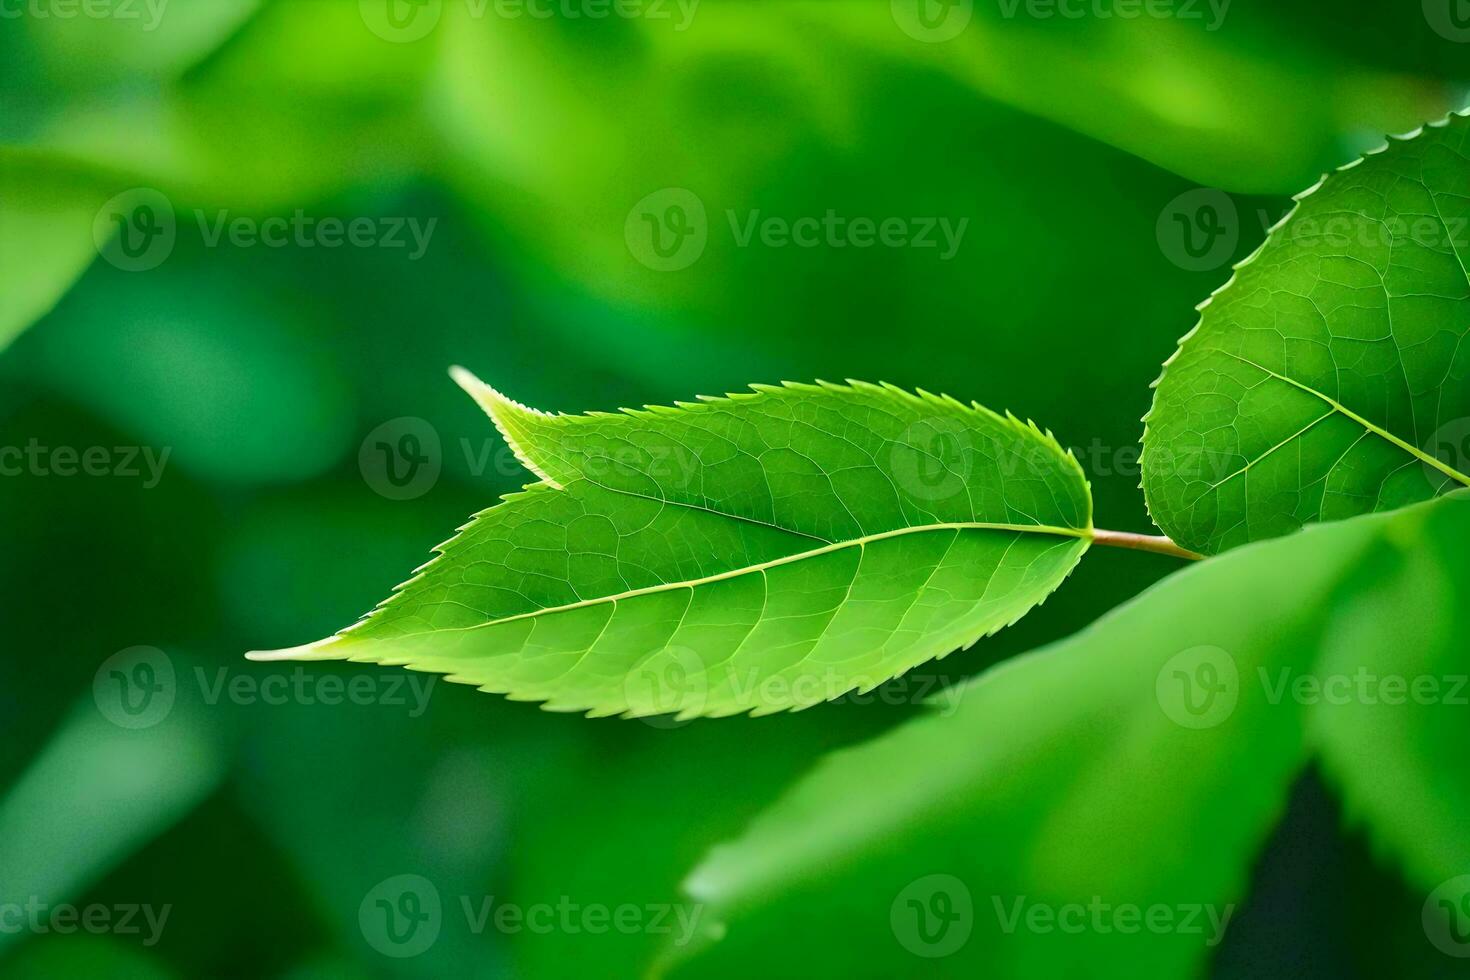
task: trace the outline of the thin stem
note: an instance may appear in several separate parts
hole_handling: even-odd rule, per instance
[[[1093,542],[1100,545],[1151,552],[1189,560],[1201,560],[1204,556],[1182,548],[1166,536],[1153,536],[1100,529],[1093,529]]]

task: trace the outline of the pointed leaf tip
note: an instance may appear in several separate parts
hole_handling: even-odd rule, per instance
[[[330,660],[342,657],[330,648],[338,644],[342,638],[338,635],[333,635],[311,643],[282,649],[265,651],[251,651],[244,654],[247,660],[260,662]]]
[[[544,483],[560,490],[563,485],[543,469],[536,453],[532,452],[535,447],[530,422],[539,425],[552,418],[549,414],[525,405],[508,397],[480,379],[472,371],[456,365],[449,369],[450,376],[466,391],[489,417],[519,462]]]
[[[488,387],[472,372],[460,365],[451,365],[448,370],[449,375],[459,386],[473,397],[483,388]]]

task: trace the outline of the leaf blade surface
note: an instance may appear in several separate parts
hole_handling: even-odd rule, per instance
[[[517,405],[462,372],[457,379],[486,407],[520,458],[544,480],[478,515],[421,572],[361,623],[326,641],[268,656],[302,659],[351,659],[435,671],[486,691],[588,714],[716,716],[803,708],[878,683],[1008,625],[1046,598],[1075,565],[1091,541],[1090,495],[1076,461],[1036,427],[952,400],[872,385],[786,386],[664,409],[582,416],[548,416]]]
[[[1470,484],[1470,288],[1470,121],[1455,114],[1339,171],[1298,197],[1298,206],[1225,286],[1201,306],[1201,320],[1165,365],[1146,424],[1142,480],[1150,511],[1161,528],[1183,546],[1206,554],[1295,530],[1307,523],[1394,509]]]

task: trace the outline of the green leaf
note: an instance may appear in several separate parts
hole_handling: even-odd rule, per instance
[[[222,781],[229,762],[219,733],[200,712],[179,708],[157,727],[125,728],[116,724],[100,709],[102,700],[79,703],[44,749],[0,801],[0,866],[6,870],[0,885],[0,902],[22,906],[35,901],[53,903],[74,899],[116,866],[195,809]],[[20,940],[16,930],[0,930],[0,950]],[[172,679],[163,682],[172,696]]]
[[[1470,122],[1458,115],[1410,135],[1339,171],[1298,197],[1298,205],[1226,285],[1200,307],[1203,317],[1165,366],[1146,422],[1143,485],[1153,519],[1181,545],[1206,554],[1294,530],[1305,524],[1401,507],[1470,483],[1470,330],[1470,161],[1467,156]]]
[[[309,339],[315,326],[311,313],[274,290],[247,288],[254,275],[246,265],[207,261],[199,253],[181,249],[148,273],[120,273],[96,288],[80,287],[31,339],[32,368],[54,389],[158,450],[138,463],[144,473],[175,466],[214,481],[242,483],[300,480],[318,474],[344,457],[353,445],[354,402],[337,364]],[[274,377],[282,389],[271,393],[242,380],[251,377]],[[223,304],[212,301],[232,289],[242,289],[239,301]],[[226,428],[237,433],[226,445],[217,436]]]
[[[1043,26],[1032,18],[1008,16],[999,5],[980,5],[950,4],[936,26],[915,18],[920,0],[900,0],[892,5],[900,31],[871,8],[851,7],[834,13],[828,4],[784,5],[788,19],[801,19],[803,36],[846,35],[913,62],[933,64],[986,98],[1018,108],[1120,148],[1202,185],[1252,192],[1290,192],[1343,152],[1345,119],[1361,132],[1404,128],[1450,107],[1445,97],[1411,73],[1377,71],[1334,55],[1323,56],[1315,36],[1290,32],[1270,19],[1285,12],[1253,12],[1263,23],[1250,30],[1236,29],[1231,9],[1232,30],[1218,32],[1181,17],[1126,19],[1089,17]],[[947,35],[945,24],[959,31],[944,43],[924,43]],[[1301,99],[1298,86],[1306,86],[1318,97]],[[1151,83],[1139,85],[1138,72],[1145,71]],[[1194,93],[1185,107],[1181,92]]]
[[[256,658],[351,659],[447,673],[449,679],[561,710],[636,716],[674,712],[685,718],[801,708],[879,683],[1012,623],[1049,595],[1074,567],[1092,539],[1090,493],[1077,461],[1037,427],[944,397],[863,383],[757,387],[754,392],[623,413],[551,417],[520,407],[460,370],[455,376],[490,412],[520,459],[545,481],[480,514],[372,615],[334,638]]]
[[[1312,734],[1322,753],[1322,768],[1341,793],[1349,820],[1367,825],[1372,840],[1425,892],[1470,870],[1470,837],[1465,832],[1464,814],[1470,809],[1470,785],[1462,750],[1470,741],[1470,663],[1464,639],[1470,632],[1470,611],[1462,598],[1470,592],[1470,567],[1463,545],[1470,533],[1464,514],[1444,510],[1413,526],[1403,526],[1362,565],[1358,590],[1341,603],[1324,643],[1319,692],[1313,694]]]
[[[108,195],[101,190],[102,180],[50,155],[0,146],[0,201],[5,209],[0,218],[0,292],[6,299],[0,306],[0,350],[35,321],[49,312],[98,255],[93,237],[93,220]]]
[[[1282,812],[1291,783],[1310,757],[1306,705],[1274,687],[1280,672],[1311,673],[1334,596],[1358,594],[1352,570],[1433,516],[1441,533],[1470,534],[1470,497],[1458,495],[1399,514],[1371,516],[1256,545],[1182,570],[1070,639],[1011,661],[944,696],[947,708],[824,761],[735,840],[714,850],[685,880],[686,895],[706,908],[704,942],[669,950],[664,972],[677,977],[744,977],[771,973],[771,949],[782,950],[779,974],[808,977],[1198,977],[1226,919],[1245,895],[1251,864]],[[1150,914],[1168,917],[1177,928],[1143,927]]]

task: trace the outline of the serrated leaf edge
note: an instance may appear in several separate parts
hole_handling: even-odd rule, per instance
[[[911,391],[887,382],[876,383],[851,379],[839,384],[819,379],[812,383],[784,381],[777,385],[754,383],[747,392],[728,392],[722,395],[697,395],[695,402],[679,400],[670,405],[645,405],[640,408],[621,408],[615,411],[590,411],[582,413],[551,413],[530,407],[505,395],[463,367],[456,366],[450,369],[451,376],[487,413],[520,462],[544,483],[559,489],[563,488],[535,460],[533,448],[526,445],[512,433],[513,424],[507,416],[519,413],[541,418],[567,421],[625,416],[639,418],[695,411],[720,405],[755,399],[767,394],[791,391],[818,394],[825,392],[851,393],[864,392],[899,397],[913,404],[927,405],[980,415],[1027,439],[1033,438],[1068,464],[1086,490],[1085,530],[1092,530],[1094,517],[1091,483],[1072,450],[1062,446],[1050,428],[1042,428],[1033,420],[1020,418],[1009,411],[1001,414],[976,401],[966,404],[946,394],[935,394],[922,389]]]

